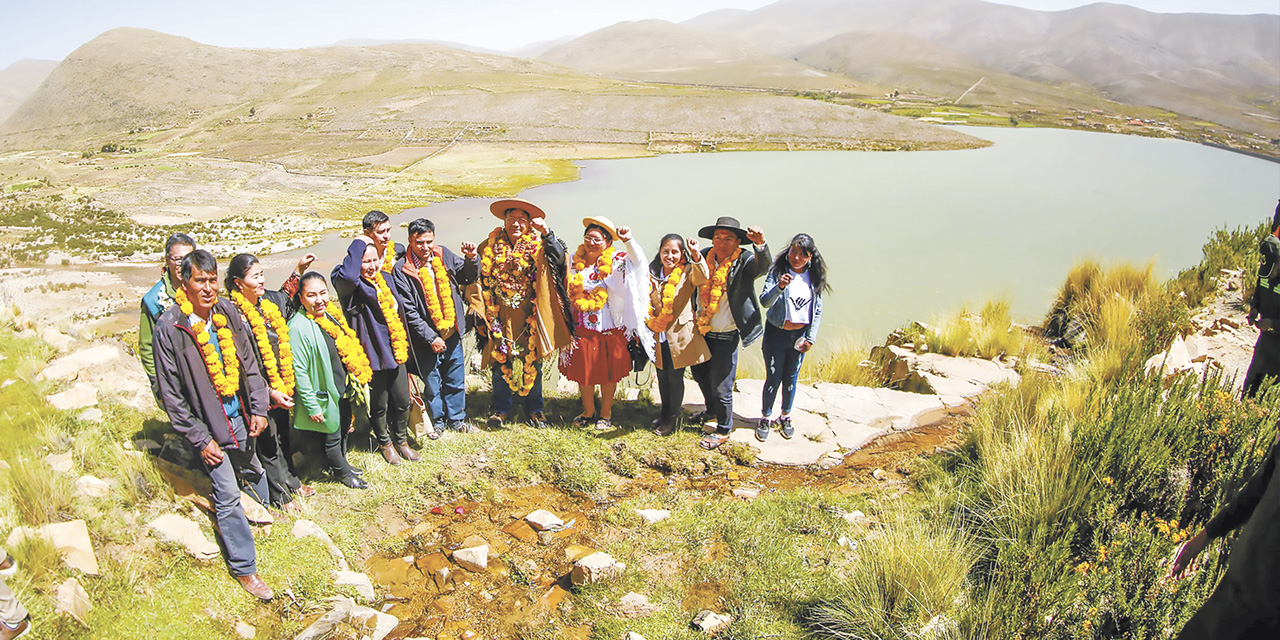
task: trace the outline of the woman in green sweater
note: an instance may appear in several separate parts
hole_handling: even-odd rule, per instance
[[[338,305],[329,303],[326,279],[318,272],[308,272],[300,279],[298,296],[303,312],[295,314],[288,323],[296,383],[293,427],[302,436],[320,444],[323,448],[329,472],[343,484],[351,488],[364,489],[368,486],[348,462],[346,455],[346,437],[352,428],[352,415],[348,391],[357,385],[367,384],[368,359],[353,332],[342,317]]]

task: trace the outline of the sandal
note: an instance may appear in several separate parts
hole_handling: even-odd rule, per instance
[[[595,422],[594,426],[596,430],[601,431],[609,430],[613,428],[610,418],[601,417]]]
[[[726,443],[729,439],[729,434],[716,434],[706,434],[699,442],[699,446],[706,450],[713,450]]]
[[[579,415],[573,419],[572,424],[578,427],[587,427],[595,423],[595,417],[593,416]]]

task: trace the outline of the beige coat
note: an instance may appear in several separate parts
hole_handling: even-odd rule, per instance
[[[538,360],[557,353],[559,349],[571,341],[572,337],[563,313],[563,303],[554,284],[557,280],[545,256],[537,265],[537,275],[534,285],[535,295],[525,299],[519,308],[512,308],[497,300],[498,319],[506,336],[516,336],[516,342],[533,349]],[[468,288],[468,307],[479,315],[485,315],[479,276],[476,283]],[[482,358],[482,366],[488,367],[493,364],[491,348],[484,348]],[[532,312],[535,320],[532,336],[526,320]],[[487,323],[493,320],[487,317],[485,323],[476,328],[487,335]],[[479,245],[478,252],[482,256],[489,242],[487,239]]]
[[[697,262],[689,262],[678,286],[673,304],[673,321],[665,334],[671,353],[673,368],[679,369],[704,362],[711,356],[703,337],[697,330],[692,299],[697,293],[698,287],[709,279],[709,272],[705,258]],[[650,289],[651,305],[661,304],[661,282],[650,275],[651,285]],[[663,368],[660,346],[654,348],[658,355],[656,364],[659,368]]]

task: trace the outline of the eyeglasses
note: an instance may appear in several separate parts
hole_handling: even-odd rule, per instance
[[[185,255],[181,256],[176,256],[168,255],[167,258],[168,262],[175,264],[180,264],[182,260],[186,257]]]

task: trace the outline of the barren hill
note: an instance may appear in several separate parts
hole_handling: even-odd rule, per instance
[[[44,80],[59,63],[55,61],[23,59],[0,71],[0,123],[10,116],[26,99],[32,95]]]
[[[1133,104],[1160,106],[1248,130],[1280,135],[1280,15],[1157,14],[1122,5],[1096,4],[1065,11],[1043,12],[973,0],[784,0],[757,10],[744,12],[714,12],[683,22],[684,26],[743,38],[777,55],[797,57],[816,64],[840,52],[820,52],[819,43],[849,44],[838,37],[853,33],[877,33],[884,48],[834,66],[859,78],[882,77],[884,68],[952,68],[961,55],[992,72],[1009,74],[1067,90],[1079,82],[1112,99]],[[912,46],[920,41],[930,44],[928,49]],[[893,44],[891,36],[905,39]]]
[[[831,76],[788,58],[782,58],[763,53],[754,45],[733,37],[689,28],[661,20],[647,20],[635,22],[623,22],[593,32],[552,48],[539,55],[540,59],[581,70],[634,79],[726,85],[779,87],[801,89],[852,89],[856,84],[847,78]]]

